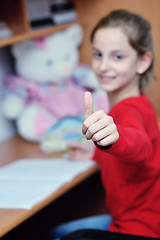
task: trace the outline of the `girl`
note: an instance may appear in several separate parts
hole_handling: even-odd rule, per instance
[[[94,70],[97,75],[100,87],[108,93],[111,109],[108,116],[102,110],[94,112],[93,110],[92,95],[88,92],[85,93],[85,107],[84,122],[82,127],[82,131],[88,141],[92,139],[95,144],[95,149],[94,158],[100,165],[103,185],[106,191],[106,207],[109,215],[93,217],[69,223],[59,226],[53,230],[53,236],[59,237],[77,229],[84,228],[92,228],[119,232],[160,238],[160,142],[160,137],[156,115],[154,110],[147,97],[143,94],[142,89],[152,77],[153,63],[154,55],[150,30],[150,24],[140,16],[131,12],[124,10],[113,11],[107,16],[101,19],[94,29],[91,36],[91,41],[93,48],[93,61],[92,65]],[[70,152],[72,158],[80,157],[80,148]],[[82,153],[88,158],[91,153],[86,150]]]

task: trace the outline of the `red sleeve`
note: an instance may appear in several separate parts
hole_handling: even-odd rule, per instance
[[[131,163],[135,163],[138,162],[143,161],[150,158],[152,151],[152,142],[150,137],[146,131],[145,127],[146,123],[146,121],[149,122],[149,119],[145,119],[145,116],[142,117],[142,113],[138,107],[138,110],[130,106],[124,105],[123,104],[121,108],[116,108],[112,115],[112,116],[117,127],[117,129],[119,133],[119,138],[116,143],[113,144],[109,149],[105,150],[106,152],[111,154],[119,158],[123,161]]]
[[[117,142],[113,144],[111,148],[105,151],[123,160],[124,161],[131,163],[135,163],[141,161],[143,161],[150,158],[152,151],[152,145],[150,139],[146,133],[145,132],[138,129],[131,128],[127,127],[117,126],[117,127],[119,134],[119,138]]]

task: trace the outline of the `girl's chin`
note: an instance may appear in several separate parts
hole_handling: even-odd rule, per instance
[[[105,82],[99,81],[99,85],[102,86],[100,87],[104,89],[105,87],[107,89],[112,87],[111,84],[112,86],[111,82]]]
[[[116,89],[108,85],[104,84],[100,84],[101,89],[109,93],[112,92],[116,91],[114,90]]]

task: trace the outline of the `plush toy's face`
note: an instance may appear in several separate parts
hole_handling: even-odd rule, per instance
[[[20,76],[27,79],[32,81],[45,82],[58,82],[65,78],[71,76],[73,72],[79,61],[77,49],[73,48],[70,43],[66,43],[66,45],[62,44],[59,47],[56,42],[53,41],[53,45],[52,47],[48,47],[46,42],[46,47],[42,48],[36,47],[25,52],[24,55],[19,58],[16,63],[16,68]]]
[[[79,51],[78,47],[81,41],[82,37],[80,35],[80,39],[79,43],[74,42],[74,38],[73,33],[71,34],[68,30],[52,34],[48,37],[44,38],[43,44],[39,44],[35,41],[31,41],[27,43],[22,43],[20,47],[22,49],[18,49],[19,46],[16,46],[13,52],[16,58],[16,70],[19,75],[24,78],[31,81],[38,82],[52,82],[59,83],[67,78],[72,76],[73,72],[79,61]]]

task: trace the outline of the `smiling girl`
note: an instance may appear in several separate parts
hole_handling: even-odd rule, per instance
[[[160,238],[160,137],[156,114],[152,105],[148,99],[143,93],[143,87],[153,78],[152,75],[154,54],[153,50],[150,24],[140,16],[131,12],[124,10],[116,10],[100,20],[94,29],[91,36],[91,41],[93,49],[93,58],[92,65],[98,79],[101,88],[107,92],[110,103],[111,109],[108,115],[102,110],[94,112],[93,108],[92,95],[88,92],[85,93],[85,107],[84,122],[82,127],[82,131],[87,140],[92,140],[95,144],[95,152],[93,158],[99,163],[101,171],[102,182],[106,191],[106,199],[105,203],[107,211],[110,215],[92,217],[65,224],[54,229],[53,236],[62,236],[71,231],[83,228],[91,228],[154,237]],[[84,153],[88,159],[88,155],[87,151],[82,152],[84,159]],[[71,157],[76,158],[71,150]],[[82,150],[77,148],[77,153]],[[61,235],[58,235],[58,230]]]

